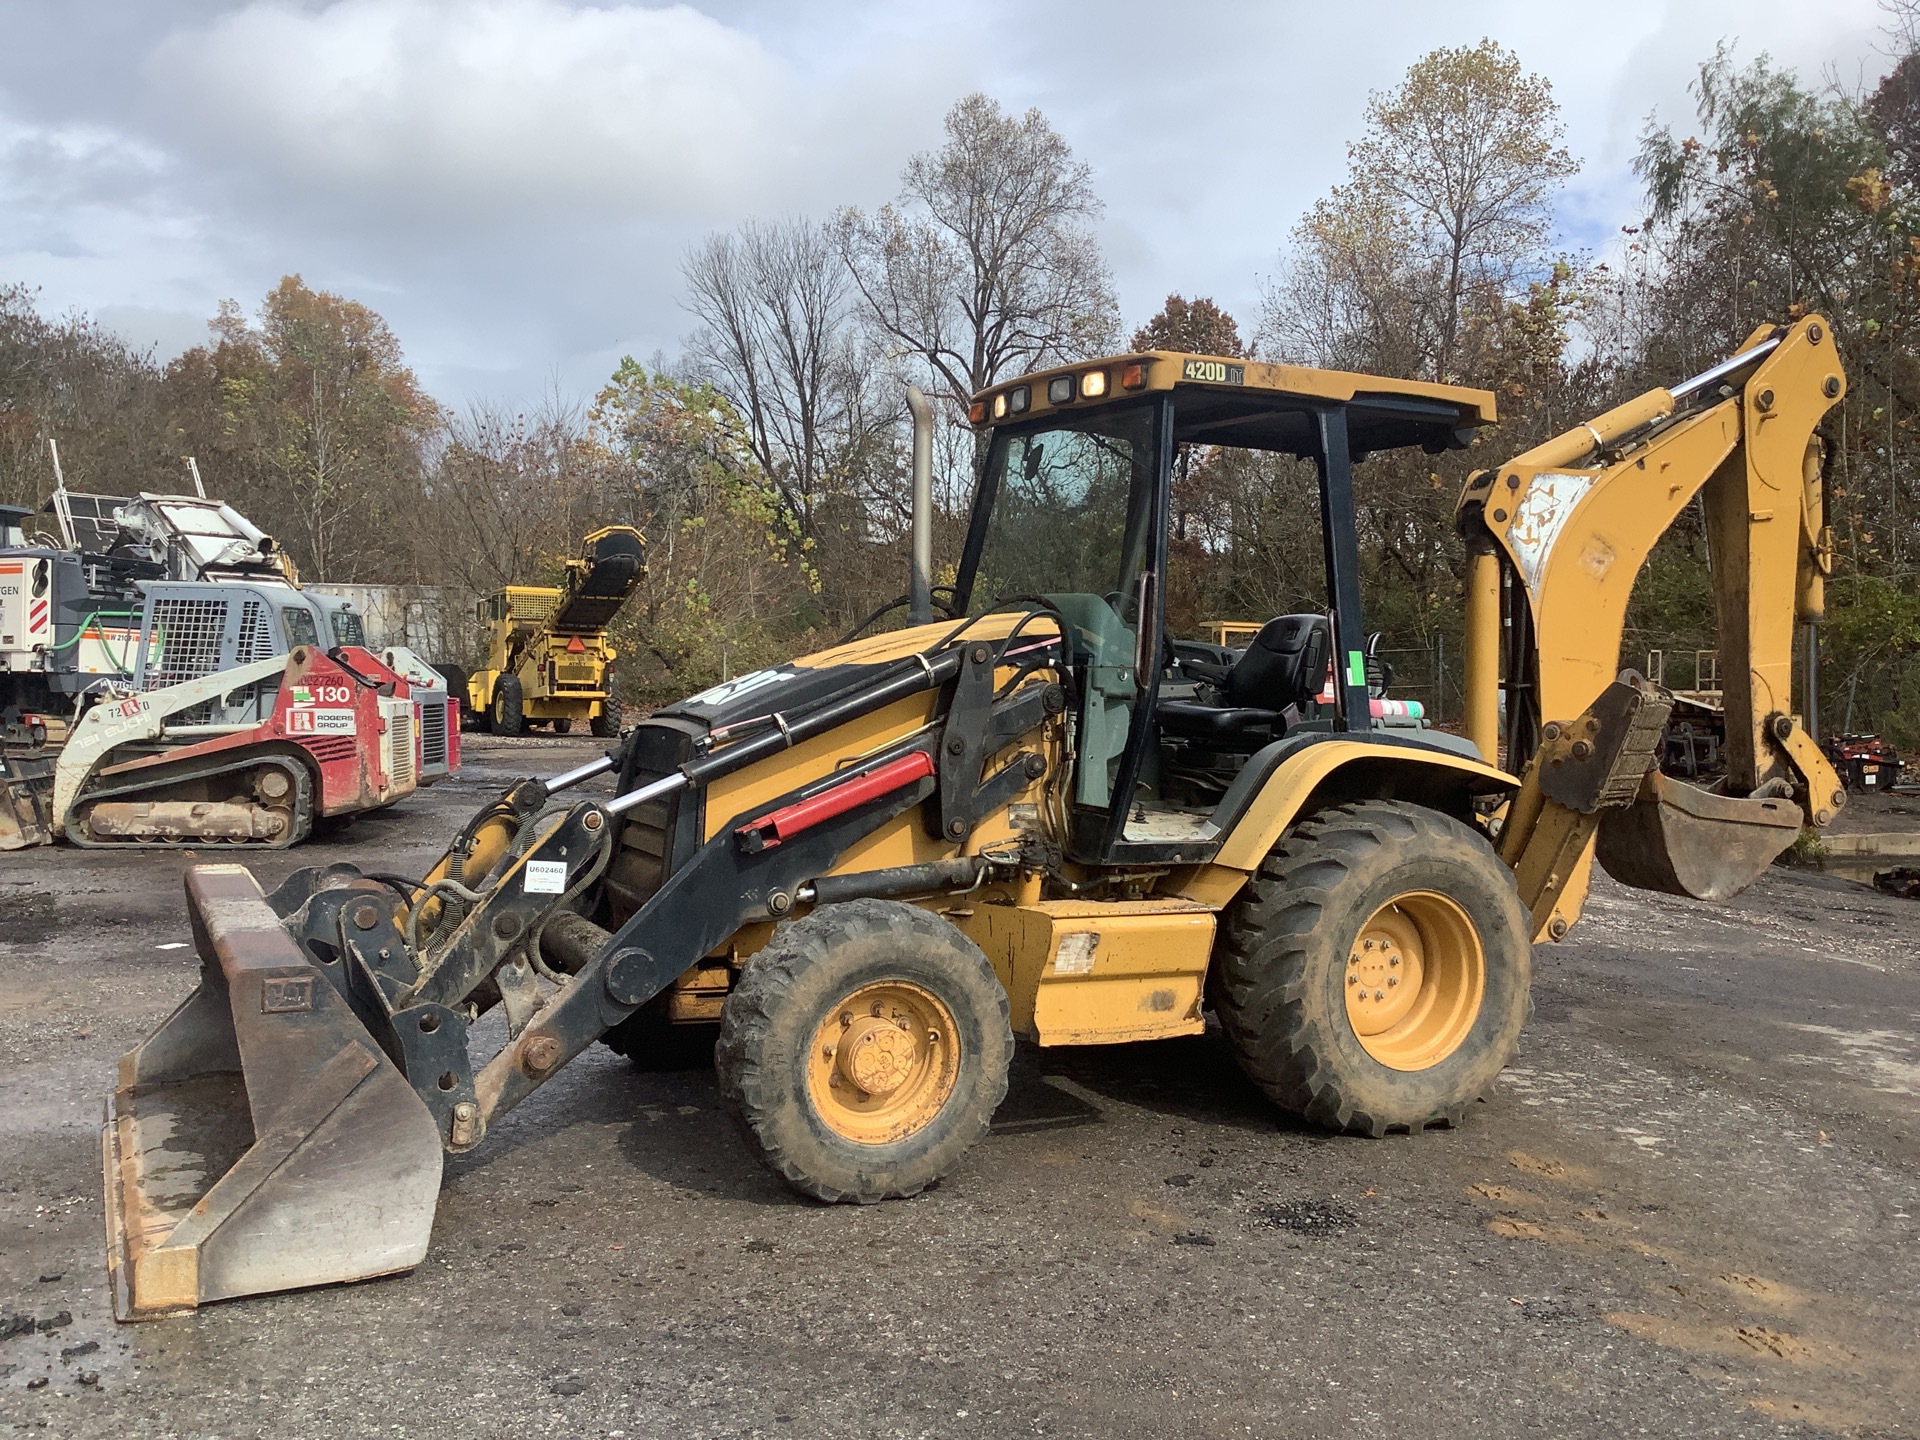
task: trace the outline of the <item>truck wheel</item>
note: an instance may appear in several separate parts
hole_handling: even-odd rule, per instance
[[[779,928],[770,944],[748,961],[725,1006],[715,1058],[721,1092],[762,1159],[797,1191],[823,1201],[868,1203],[912,1195],[941,1178],[985,1133],[1006,1089],[1013,1046],[1005,994],[983,952],[950,924],[918,907],[880,900],[856,900],[828,907]]]
[[[1460,821],[1411,803],[1368,801],[1328,808],[1297,824],[1283,837],[1228,911],[1215,961],[1214,1001],[1226,1035],[1243,1069],[1275,1103],[1328,1129],[1374,1135],[1460,1119],[1466,1106],[1486,1092],[1513,1055],[1529,1009],[1530,949],[1528,922],[1510,874],[1481,835]]]
[[[469,676],[464,668],[453,665],[441,665],[437,664],[432,667],[440,675],[446,686],[450,698],[457,700],[461,708],[463,716],[470,710],[469,691]]]
[[[504,674],[496,681],[491,709],[491,733],[503,735],[521,735],[526,729],[523,712],[522,686],[516,675]]]
[[[620,732],[621,712],[614,701],[602,702],[601,708],[592,716],[590,723],[590,733],[597,738],[617,738]]]
[[[563,717],[552,720],[552,730],[554,734],[562,736],[570,734],[573,727],[572,719]]]

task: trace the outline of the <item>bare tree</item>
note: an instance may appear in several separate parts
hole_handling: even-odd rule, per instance
[[[734,232],[712,235],[692,249],[683,264],[689,307],[703,326],[687,343],[694,369],[728,399],[744,421],[755,458],[777,487],[796,534],[813,536],[821,504],[855,489],[877,435],[897,418],[900,404],[877,393],[876,359],[855,316],[856,293],[832,233],[804,217],[770,224],[750,222]]]
[[[1036,108],[1016,120],[984,93],[960,99],[945,117],[946,142],[939,150],[914,156],[903,173],[901,197],[872,216],[844,211],[839,226],[846,262],[874,324],[900,352],[926,365],[934,390],[960,408],[972,393],[1014,373],[1109,348],[1117,332],[1117,308],[1093,226],[1102,211],[1088,169]]]
[[[431,506],[430,572],[478,594],[507,584],[537,584],[552,578],[562,560],[576,551],[582,534],[595,525],[633,518],[606,481],[604,451],[590,443],[580,406],[552,393],[531,413],[514,413],[485,402],[474,402],[465,412],[449,417],[429,486]]]

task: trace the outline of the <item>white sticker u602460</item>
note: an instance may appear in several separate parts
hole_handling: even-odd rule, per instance
[[[524,892],[528,894],[543,894],[557,895],[565,893],[567,877],[567,867],[564,862],[535,860],[526,863],[524,877]]]

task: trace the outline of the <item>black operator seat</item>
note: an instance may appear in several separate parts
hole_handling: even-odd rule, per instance
[[[1300,709],[1319,693],[1326,681],[1330,636],[1329,622],[1323,614],[1281,616],[1266,622],[1220,685],[1222,705],[1207,705],[1185,701],[1165,701],[1157,709],[1160,726],[1166,733],[1238,748],[1263,745],[1298,721]]]

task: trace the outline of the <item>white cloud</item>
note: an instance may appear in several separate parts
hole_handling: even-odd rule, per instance
[[[896,169],[898,130],[932,130],[943,105],[929,74],[868,73],[848,91],[815,84],[750,34],[687,7],[573,6],[554,0],[344,0],[316,9],[258,0],[208,23],[170,34],[145,67],[156,88],[171,98],[159,122],[176,143],[218,164],[235,160],[270,177],[284,190],[438,225],[557,223],[589,217],[712,223],[815,201],[823,179],[859,183]],[[889,122],[863,134],[862,111]]]
[[[703,0],[668,6],[613,0],[94,0],[83,8],[25,2],[6,18],[0,57],[0,279],[41,284],[45,305],[103,313],[134,337],[173,347],[226,295],[250,305],[288,271],[381,309],[429,385],[454,403],[476,392],[524,401],[551,383],[590,392],[623,352],[672,351],[691,321],[679,305],[678,259],[698,234],[748,217],[873,204],[892,194],[907,156],[939,142],[939,117],[960,94],[982,88],[1015,110],[1038,104],[1088,163],[1109,209],[1104,233],[1129,326],[1151,313],[1170,290],[1213,295],[1251,329],[1258,287],[1297,216],[1338,177],[1370,91],[1390,87],[1427,49],[1496,37],[1554,83],[1574,152],[1586,163],[1561,212],[1570,241],[1600,247],[1640,203],[1628,162],[1648,111],[1684,125],[1693,112],[1686,85],[1720,38],[1738,36],[1742,58],[1767,50],[1809,80],[1875,78],[1876,0],[1618,0],[1605,12],[1532,0],[1372,0],[1365,3],[1115,0],[1073,11],[1027,1]]]

